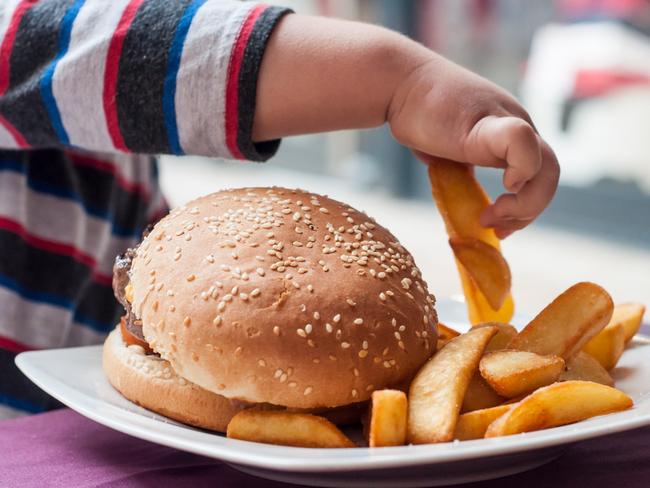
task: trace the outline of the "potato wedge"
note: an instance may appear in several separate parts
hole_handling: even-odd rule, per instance
[[[515,405],[501,405],[493,407],[474,411],[462,414],[459,417],[454,435],[454,439],[463,440],[470,440],[483,438],[489,425],[512,408]]]
[[[339,448],[356,447],[354,443],[347,437],[333,424],[324,418],[309,414],[251,409],[239,411],[231,420],[227,428],[227,437],[235,439],[271,444],[299,447],[332,448]]]
[[[489,198],[476,179],[472,170],[469,166],[438,158],[430,158],[428,170],[433,196],[440,213],[444,220],[449,238],[471,238],[479,240],[500,251],[500,242],[492,229],[485,228],[480,225],[479,218],[481,213],[490,203]],[[512,317],[514,309],[514,303],[509,293],[499,310],[493,310],[485,296],[471,277],[462,264],[457,261],[457,265],[468,309],[470,322],[474,324],[490,321],[509,322]]]
[[[403,391],[386,389],[374,391],[371,398],[368,443],[370,447],[400,446],[406,444],[406,434],[407,426],[408,406],[406,394]]]
[[[497,327],[482,327],[468,332],[453,339],[424,364],[411,383],[409,391],[408,440],[414,444],[445,442],[452,440],[461,405],[470,380],[476,370],[486,344],[497,331]]]
[[[454,329],[445,325],[445,324],[439,322],[437,325],[438,339],[444,339],[449,340],[454,338],[460,335],[460,333]]]
[[[571,287],[556,298],[533,319],[508,345],[509,349],[529,351],[542,355],[556,355],[568,359],[576,353],[609,322],[613,309],[613,303],[611,297],[602,287],[590,282],[581,282]]]
[[[492,423],[486,431],[485,437],[495,437],[539,430],[572,423],[596,416],[620,411],[630,408],[633,404],[632,399],[624,393],[616,389],[596,383],[587,381],[567,381],[540,388],[522,400],[511,409]]]
[[[486,299],[493,310],[499,310],[510,293],[511,285],[511,276],[510,269],[501,252],[491,245],[474,238],[450,238],[449,243],[456,258],[462,265],[474,281],[479,289]]]
[[[477,370],[471,379],[464,397],[460,413],[464,413],[476,410],[485,409],[499,405],[505,402],[507,399],[497,394],[494,390],[483,378]]]
[[[499,350],[506,349],[511,340],[518,334],[517,330],[513,325],[496,322],[487,322],[489,323],[480,324],[475,327],[490,325],[488,326],[496,326],[498,330],[497,334],[491,339],[485,349],[485,353]]]
[[[623,303],[615,306],[609,325],[620,323],[622,324],[625,330],[625,343],[629,342],[639,330],[642,322],[643,316],[645,312],[645,306],[638,303]]]
[[[566,381],[575,380],[590,381],[608,386],[614,386],[614,381],[605,368],[593,357],[585,352],[581,351],[567,361],[565,368],[557,381]]]
[[[615,367],[623,352],[625,347],[625,329],[622,323],[615,323],[604,328],[585,345],[582,350],[596,359],[606,370],[610,370]]]
[[[550,384],[556,381],[564,369],[565,363],[561,357],[555,356],[543,356],[526,351],[502,350],[485,354],[481,360],[479,366],[480,374],[495,391],[500,395],[508,398],[512,398]]]

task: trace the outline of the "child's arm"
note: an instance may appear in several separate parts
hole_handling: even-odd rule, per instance
[[[0,148],[10,149],[73,148],[110,153],[114,152],[192,154],[256,160],[268,159],[278,146],[278,141],[254,145],[250,137],[259,67],[270,33],[286,10],[247,2],[222,0],[0,0]]]
[[[558,185],[559,167],[552,150],[537,134],[527,113],[511,95],[488,81],[452,63],[420,45],[396,33],[371,25],[330,19],[293,15],[282,19],[271,37],[261,68],[253,135],[258,141],[294,134],[350,128],[374,127],[388,122],[396,139],[411,148],[425,162],[431,155],[476,165],[504,167],[504,186],[510,193],[501,196],[482,216],[485,226],[494,226],[501,238],[527,225],[548,205]]]

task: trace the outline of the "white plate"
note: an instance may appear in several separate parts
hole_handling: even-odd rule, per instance
[[[631,347],[626,351],[614,373],[618,387],[632,396],[636,406],[628,411],[591,419],[577,424],[536,432],[500,438],[430,445],[369,449],[306,449],[267,445],[235,440],[180,424],[145,410],[126,400],[111,387],[101,370],[101,346],[21,353],[16,360],[18,367],[38,386],[84,416],[121,432],[153,442],[221,460],[243,471],[269,479],[318,486],[438,486],[494,478],[520,472],[541,465],[561,455],[565,447],[573,442],[631,429],[650,424],[650,341],[637,336]],[[437,306],[441,320],[459,328],[465,317],[464,304],[448,300],[439,302]]]

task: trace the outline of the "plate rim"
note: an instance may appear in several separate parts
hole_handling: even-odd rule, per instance
[[[650,425],[650,407],[640,410],[636,404],[631,410],[608,415],[613,420],[607,424],[592,424],[591,419],[581,422],[581,429],[576,431],[574,424],[533,432],[504,437],[437,444],[400,446],[375,449],[362,447],[338,449],[322,449],[274,446],[233,439],[174,423],[163,423],[159,420],[122,408],[73,388],[54,376],[49,376],[50,385],[43,385],[41,376],[42,368],[32,363],[31,357],[49,354],[95,349],[101,359],[101,346],[85,346],[76,348],[53,349],[20,353],[15,359],[16,365],[35,384],[73,410],[94,421],[125,434],[162,445],[231,463],[278,471],[313,473],[325,471],[347,471],[384,469],[457,462],[487,457],[494,457],[572,443]],[[206,442],[192,441],[180,436],[174,437],[174,431],[168,429],[189,429],[201,437],[206,436]],[[93,407],[109,408],[119,413],[114,416],[102,414],[101,410]],[[139,421],[129,422],[131,416],[137,416]],[[248,449],[252,444],[257,448],[254,452]],[[352,452],[363,457],[348,456]],[[65,395],[70,389],[74,395]],[[258,452],[261,448],[270,452]]]

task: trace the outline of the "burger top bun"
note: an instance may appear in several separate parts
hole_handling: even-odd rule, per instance
[[[173,211],[156,225],[140,246],[132,266],[133,310],[142,321],[145,339],[181,376],[206,389],[232,399],[301,408],[334,407],[368,399],[373,390],[399,385],[409,380],[435,350],[437,318],[433,298],[411,256],[390,232],[365,214],[330,198],[302,191],[280,188],[243,188],[218,192],[195,200]]]

